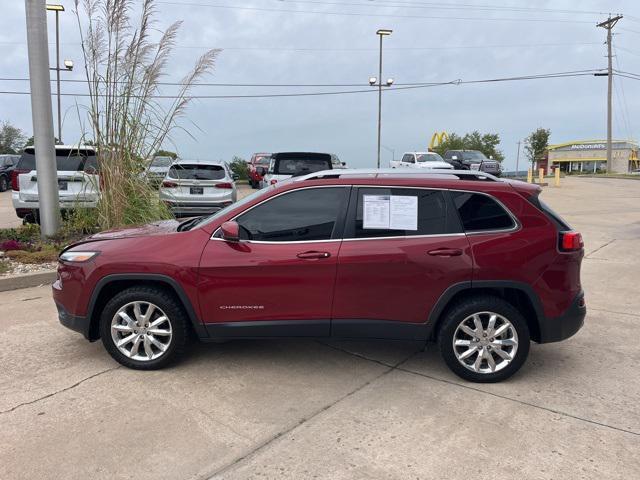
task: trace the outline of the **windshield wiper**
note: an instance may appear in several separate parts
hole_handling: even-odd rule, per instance
[[[179,224],[180,225],[176,228],[178,232],[187,231],[196,223],[204,217],[202,216],[198,216],[200,217],[195,217],[187,220]]]

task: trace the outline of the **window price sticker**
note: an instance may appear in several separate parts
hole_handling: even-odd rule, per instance
[[[418,230],[418,204],[416,196],[373,195],[363,195],[363,229]]]

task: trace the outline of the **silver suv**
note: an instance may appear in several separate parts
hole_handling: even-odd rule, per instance
[[[172,164],[160,187],[160,199],[166,203],[176,217],[197,216],[213,213],[235,202],[237,198],[236,186],[233,177],[226,164],[215,161],[195,161],[181,160]]]

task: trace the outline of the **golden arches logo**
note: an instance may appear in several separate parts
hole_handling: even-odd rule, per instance
[[[444,141],[449,139],[447,132],[443,131],[439,133],[437,132],[436,131],[433,135],[430,142],[429,147],[430,150],[441,145]]]

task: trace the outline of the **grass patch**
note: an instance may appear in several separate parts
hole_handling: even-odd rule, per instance
[[[8,273],[10,269],[9,263],[5,261],[1,260],[0,261],[0,275]]]
[[[17,250],[6,252],[5,256],[14,261],[26,264],[38,264],[56,262],[58,258],[59,249],[48,246],[47,247],[37,251]]]

